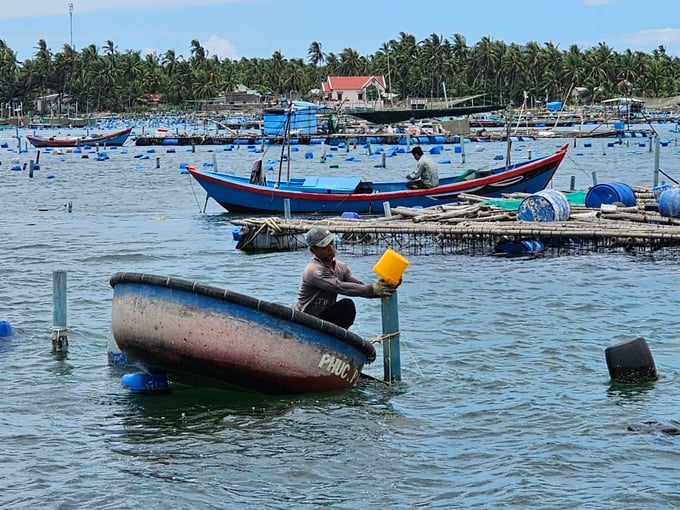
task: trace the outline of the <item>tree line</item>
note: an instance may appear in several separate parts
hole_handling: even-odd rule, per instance
[[[287,58],[276,50],[270,58],[221,59],[211,54],[195,39],[190,42],[188,58],[177,54],[174,49],[144,55],[138,50],[119,51],[113,41],[107,41],[101,49],[93,43],[79,51],[67,43],[57,53],[52,52],[43,38],[39,40],[32,58],[19,62],[14,51],[0,39],[0,104],[32,104],[36,99],[49,94],[57,94],[79,104],[81,111],[118,113],[144,111],[150,94],[163,94],[168,104],[177,109],[190,109],[196,101],[209,100],[242,84],[265,94],[294,95],[305,98],[329,76],[384,75],[389,91],[401,98],[438,98],[483,94],[487,103],[521,105],[528,101],[569,101],[592,102],[624,95],[643,97],[666,97],[680,94],[680,58],[668,56],[663,45],[650,53],[629,50],[619,53],[603,42],[586,50],[574,44],[564,51],[552,43],[507,44],[486,36],[470,47],[460,33],[448,38],[434,33],[420,42],[411,34],[400,32],[398,37],[382,44],[375,53],[363,56],[349,46],[338,53],[324,52],[320,42],[311,42],[306,58]]]

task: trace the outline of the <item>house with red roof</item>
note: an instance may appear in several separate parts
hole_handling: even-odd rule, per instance
[[[347,103],[351,106],[358,106],[378,103],[382,105],[382,100],[386,90],[385,81],[384,76],[329,76],[326,81],[322,84],[322,91],[323,99],[327,101],[335,101]]]

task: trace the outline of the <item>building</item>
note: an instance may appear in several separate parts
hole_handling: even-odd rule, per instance
[[[382,106],[386,91],[385,80],[384,76],[329,76],[322,86],[321,90],[324,101],[335,101],[351,108],[355,107]]]

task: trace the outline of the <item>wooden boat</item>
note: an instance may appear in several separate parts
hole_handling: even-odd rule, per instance
[[[455,107],[436,109],[416,109],[394,110],[352,111],[349,114],[375,124],[390,124],[407,121],[411,119],[420,119],[446,117],[457,117],[469,115],[474,115],[501,110],[505,107],[498,105],[489,105],[485,106],[479,106]]]
[[[280,213],[284,211],[285,199],[289,201],[290,213],[339,213],[345,212],[368,213],[381,213],[384,209],[383,203],[388,201],[391,207],[426,207],[458,201],[461,193],[492,197],[500,197],[504,194],[517,192],[536,193],[547,186],[563,159],[568,148],[566,143],[553,154],[524,162],[483,171],[469,171],[457,176],[440,178],[438,186],[430,189],[407,189],[406,180],[379,182],[364,181],[362,177],[311,177],[292,179],[278,183],[262,181],[258,179],[237,176],[188,166],[188,171],[206,191],[207,195],[228,211],[238,213]]]
[[[140,366],[150,373],[166,373],[171,381],[230,385],[269,394],[291,394],[340,391],[350,388],[356,384],[364,364],[374,361],[376,354],[373,345],[350,331],[291,308],[222,289],[179,278],[147,274],[119,272],[110,278],[113,294],[111,318],[113,339],[130,363]]]
[[[77,137],[43,137],[32,135],[25,135],[29,142],[36,148],[44,148],[48,147],[57,148],[80,147],[87,145],[121,146],[125,143],[133,128],[128,126],[128,128],[107,134]]]

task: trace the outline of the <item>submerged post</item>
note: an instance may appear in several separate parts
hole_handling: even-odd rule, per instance
[[[381,298],[382,321],[383,346],[384,379],[386,382],[401,381],[400,348],[399,319],[398,312],[398,304],[397,291],[392,296]]]
[[[381,309],[382,319],[384,378],[385,382],[401,381],[400,340],[397,290],[390,296],[381,298]],[[407,259],[397,252],[388,247],[379,261],[374,265],[373,270],[382,280],[396,287],[401,283],[403,273],[409,263]]]
[[[654,137],[655,145],[654,165],[653,182],[653,186],[656,187],[659,185],[659,171],[660,165],[659,167],[660,159],[660,138],[657,136]]]
[[[67,330],[67,295],[66,291],[67,287],[67,276],[65,271],[53,271],[53,315],[52,338],[52,352],[56,352],[68,349]]]

